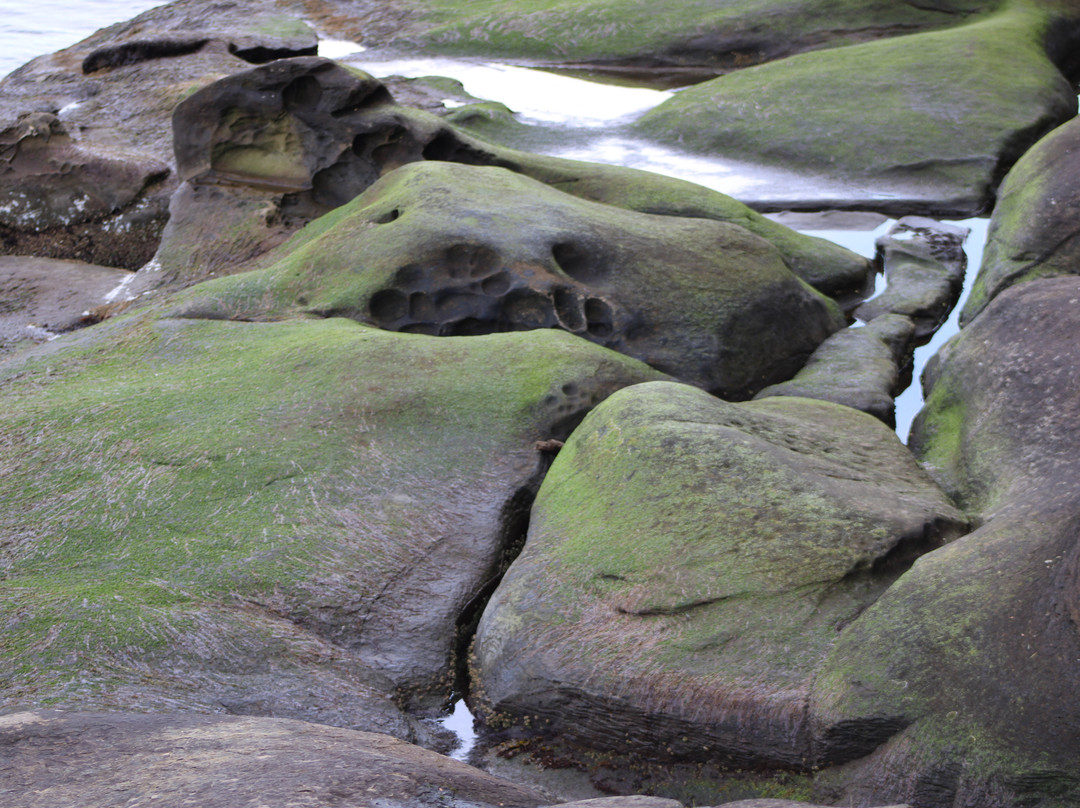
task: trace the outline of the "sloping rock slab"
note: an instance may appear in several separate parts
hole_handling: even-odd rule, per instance
[[[132,273],[123,270],[75,262],[25,256],[0,256],[0,352],[23,340],[42,338],[77,327],[84,322],[84,315],[108,302],[107,295],[132,277]]]
[[[1080,274],[1080,120],[1074,120],[1056,129],[1033,146],[1014,166],[1003,182],[992,216],[981,267],[961,316],[961,323],[967,324],[1000,292],[1012,285],[1040,278]]]
[[[117,318],[21,353],[3,365],[0,480],[0,625],[5,626],[5,653],[0,656],[0,696],[3,708],[48,704],[76,709],[175,710],[273,715],[413,736],[394,702],[437,710],[449,696],[461,628],[520,540],[529,503],[550,458],[535,443],[565,437],[589,409],[620,386],[663,377],[646,366],[557,330],[450,340],[386,332],[341,319],[253,323],[161,319],[142,314]]]
[[[790,377],[824,338],[844,325],[837,306],[790,273],[777,249],[744,229],[720,222],[646,215],[581,200],[500,168],[479,167],[429,161],[411,164],[394,171],[348,205],[312,224],[278,252],[284,256],[266,270],[228,277],[199,286],[174,309],[179,316],[248,319],[299,313],[349,317],[390,330],[452,336],[557,327],[641,360],[655,368],[728,397],[745,398],[765,384]]]
[[[119,805],[153,805],[168,808],[195,805],[205,808],[253,808],[260,806],[379,808],[532,808],[543,802],[539,795],[454,760],[383,735],[332,728],[291,720],[259,718],[83,713],[36,711],[0,716],[0,801],[12,808],[112,808]]]
[[[858,757],[901,728],[889,722],[846,727],[830,738],[808,724],[807,697],[817,670],[841,630],[920,554],[961,534],[965,522],[886,426],[861,412],[825,402],[784,397],[731,405],[687,386],[652,382],[620,391],[587,417],[558,455],[538,494],[524,550],[510,568],[483,615],[474,644],[472,693],[476,710],[493,727],[516,725],[516,731],[660,761],[709,761],[737,767],[778,766],[808,771],[844,743],[843,755]]]
[[[810,53],[729,74],[682,91],[642,117],[635,126],[642,134],[693,151],[849,179],[874,185],[882,195],[922,201],[924,215],[948,216],[975,215],[990,208],[999,176],[1040,136],[1076,115],[1076,93],[1044,51],[1046,13],[1018,6],[977,22],[949,29]]]

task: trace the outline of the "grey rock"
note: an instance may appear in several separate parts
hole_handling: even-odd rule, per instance
[[[207,716],[70,713],[41,710],[0,716],[0,800],[11,808],[98,808],[145,803],[170,808],[199,804],[203,808],[274,806],[364,808],[532,808],[543,802],[539,795],[459,762],[384,735],[333,728],[285,719]]]

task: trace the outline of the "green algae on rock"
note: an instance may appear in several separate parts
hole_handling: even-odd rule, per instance
[[[880,594],[915,557],[963,533],[965,522],[884,424],[853,409],[811,399],[775,398],[744,404],[728,404],[687,386],[655,382],[621,390],[590,414],[562,449],[539,491],[524,550],[511,566],[481,619],[472,656],[474,706],[492,723],[521,723],[546,736],[605,750],[663,760],[712,761],[738,767],[776,766],[808,772],[830,755],[849,759],[866,753],[901,727],[887,722],[813,728],[806,703],[814,677],[840,630]]]
[[[1080,216],[1080,179],[1080,121],[1075,119],[1053,131],[1034,146],[1016,163],[1003,182],[992,216],[981,267],[961,316],[961,323],[967,324],[998,294],[1011,285],[1041,278],[1080,273],[1080,241],[1077,221]]]
[[[811,0],[794,4],[785,0],[745,0],[721,3],[691,0],[666,5],[660,15],[654,5],[640,0],[529,0],[482,0],[464,5],[445,0],[398,4],[405,12],[380,25],[377,16],[362,33],[367,44],[419,48],[431,52],[613,67],[737,69],[799,52],[957,24],[998,7],[1001,0],[940,0],[918,4],[871,0]]]
[[[642,117],[634,127],[644,135],[690,150],[840,177],[876,186],[880,192],[924,200],[927,215],[973,214],[989,209],[998,180],[1029,144],[1076,114],[1076,94],[1045,51],[1049,14],[1018,2],[996,15],[958,27],[804,54],[723,76],[681,92]]]
[[[0,612],[6,629],[0,676],[3,707],[49,705],[70,709],[171,710],[279,715],[412,737],[419,731],[391,699],[433,708],[450,695],[458,616],[498,569],[547,460],[534,443],[564,437],[587,410],[620,386],[663,377],[641,364],[556,330],[446,340],[377,330],[343,319],[257,323],[155,318],[142,313],[118,318],[23,353],[4,364],[0,506]]]
[[[912,449],[981,525],[977,531],[922,558],[840,636],[814,690],[820,721],[866,721],[883,715],[900,716],[907,729],[864,760],[848,764],[822,782],[823,792],[839,802],[873,792],[876,798],[906,800],[933,808],[965,804],[1071,806],[1080,798],[1077,758],[1080,718],[1075,697],[1080,649],[1076,527],[1080,509],[1076,447],[1080,441],[1080,387],[1076,378],[1079,278],[1038,279],[1003,291],[939,353],[926,373],[927,404],[912,428]]]
[[[650,215],[585,201],[501,168],[427,161],[409,164],[391,172],[355,200],[312,223],[278,251],[279,259],[268,268],[202,284],[174,305],[178,316],[253,319],[290,315],[345,316],[391,330],[455,336],[558,327],[641,360],[659,370],[728,397],[745,398],[767,384],[789,378],[824,339],[845,324],[836,305],[790,273],[777,249],[743,228],[717,221]]]

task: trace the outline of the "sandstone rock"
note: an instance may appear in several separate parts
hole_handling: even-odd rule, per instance
[[[807,702],[814,678],[841,629],[877,598],[917,556],[962,534],[964,521],[885,425],[852,409],[810,399],[776,398],[744,404],[727,404],[690,387],[655,382],[622,390],[589,415],[560,452],[537,496],[525,545],[485,610],[474,643],[472,705],[494,728],[513,723],[517,732],[653,761],[705,761],[733,767],[779,767],[807,771],[834,757],[857,758],[903,727],[886,721],[812,727]]]
[[[644,361],[657,369],[728,397],[745,398],[769,383],[790,377],[824,338],[844,324],[836,306],[792,275],[773,246],[742,228],[714,221],[646,215],[583,201],[503,169],[423,161],[397,169],[352,202],[309,226],[280,251],[280,259],[265,270],[229,277],[202,286],[174,310],[181,316],[249,319],[290,314],[346,316],[390,330],[446,336],[463,336],[515,330],[560,328]]]
[[[854,315],[869,323],[886,312],[910,317],[916,327],[914,338],[918,345],[926,343],[949,316],[961,293],[966,267],[966,257],[962,246],[970,230],[919,217],[904,217],[884,236],[878,240],[877,247],[887,281],[887,287],[882,294],[860,305]]]
[[[1075,373],[1080,278],[1035,280],[1000,293],[974,321],[944,347],[926,373],[927,405],[912,430],[912,449],[983,525],[976,532],[922,558],[841,635],[815,687],[814,704],[819,720],[830,724],[891,718],[906,729],[868,757],[848,764],[821,781],[821,794],[835,800],[897,799],[932,808],[962,804],[994,806],[1025,804],[1068,805],[1080,798],[1076,764],[1079,718],[1075,697],[1080,641],[1076,631],[1078,557],[1075,526],[1080,507],[1076,453],[1080,392]]]
[[[619,386],[662,377],[639,363],[556,330],[450,340],[380,331],[344,319],[250,323],[166,319],[141,313],[107,321],[12,358],[3,365],[5,400],[0,431],[5,446],[0,485],[0,564],[5,571],[0,612],[6,651],[0,658],[0,704],[7,709],[46,703],[68,709],[228,712],[297,718],[412,737],[422,730],[401,715],[397,703],[434,711],[444,703],[453,684],[458,638],[519,540],[530,499],[550,458],[534,448],[537,440],[565,437],[588,409]]]
[[[802,369],[790,380],[769,386],[756,395],[756,399],[778,396],[794,396],[830,401],[866,412],[895,428],[894,397],[910,383],[913,338],[916,330],[911,318],[897,314],[886,314],[876,318],[863,328],[848,328],[835,333],[819,346]]]
[[[1080,213],[1080,199],[1076,176],[1080,168],[1080,120],[1074,120],[1056,129],[1031,148],[1017,163],[1006,177],[993,212],[982,265],[962,314],[962,323],[968,323],[1000,292],[1012,285],[1044,277],[1077,274],[1080,270],[1080,241],[1077,224]]]
[[[598,0],[583,6],[565,0],[546,4],[542,14],[527,6],[509,6],[488,0],[464,7],[450,2],[396,3],[340,30],[361,37],[367,46],[388,45],[400,50],[420,47],[430,52],[589,65],[594,68],[655,73],[658,69],[707,67],[717,71],[737,69],[807,50],[950,26],[992,10],[1000,4],[983,0],[943,0],[915,5],[883,2],[827,2],[815,0],[794,5],[776,0],[762,2],[682,3],[669,7],[659,16],[653,6],[640,0]],[[323,0],[323,8],[349,8],[345,3]]]
[[[683,808],[683,804],[677,800],[656,797],[632,795],[628,796],[609,797],[580,800],[559,804],[557,808]],[[544,808],[556,808],[556,806],[547,806]]]
[[[171,218],[153,264],[135,282],[139,292],[196,282],[210,276],[240,271],[245,261],[267,251],[306,222],[353,198],[384,174],[405,163],[427,160],[505,167],[582,198],[647,213],[718,220],[737,224],[774,243],[793,272],[825,294],[847,299],[864,297],[870,266],[865,259],[828,242],[799,234],[761,216],[729,197],[690,183],[630,169],[540,156],[485,143],[436,116],[394,104],[385,86],[360,71],[350,70],[323,59],[303,58],[281,61],[231,76],[196,93],[179,106],[173,116],[180,176],[186,181],[171,202]]]
[[[135,269],[150,260],[167,217],[168,200],[175,188],[170,122],[171,109],[192,91],[227,74],[279,56],[316,52],[314,32],[298,20],[299,12],[253,11],[248,4],[184,2],[156,8],[130,21],[110,27],[65,50],[33,60],[0,82],[0,129],[5,129],[6,169],[0,176],[0,204],[9,208],[9,219],[0,221],[0,248],[4,253],[70,258]],[[17,160],[10,156],[17,140]]]
[[[93,319],[91,311],[109,302],[107,295],[133,276],[127,271],[70,261],[64,261],[26,256],[16,257],[0,256],[0,353],[10,350],[16,343],[39,340],[80,326]]]
[[[635,126],[642,134],[689,150],[869,184],[880,194],[902,198],[920,206],[925,215],[970,216],[990,208],[998,178],[1039,137],[1076,114],[1076,93],[1044,50],[1049,12],[1018,5],[987,18],[949,29],[808,53],[733,73],[684,90],[642,117]]]
[[[320,726],[293,720],[207,716],[68,713],[41,710],[0,716],[0,798],[12,808],[101,807],[148,802],[167,808],[197,804],[206,808],[265,805],[273,806],[365,808],[376,804],[382,808],[532,808],[543,802],[539,795],[458,762],[383,735]]]

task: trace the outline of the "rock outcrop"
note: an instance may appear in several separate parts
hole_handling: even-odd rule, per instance
[[[1080,274],[1080,194],[1077,175],[1080,171],[1080,121],[1075,119],[1050,133],[1029,150],[1005,178],[993,213],[982,265],[962,314],[962,322],[969,322],[999,293],[1012,285],[1040,278]]]
[[[500,168],[421,162],[395,170],[347,205],[310,226],[280,251],[284,255],[269,268],[204,284],[176,305],[179,316],[246,320],[291,315],[345,316],[389,330],[444,336],[463,336],[534,329],[559,328],[643,361],[657,369],[730,398],[747,398],[766,384],[789,378],[828,335],[844,325],[838,308],[792,274],[771,244],[739,227],[708,220],[654,216],[586,202]]]
[[[681,92],[642,117],[635,128],[646,136],[698,152],[851,180],[880,194],[880,209],[951,217],[977,215],[991,208],[996,184],[1011,164],[1037,139],[1076,114],[1076,93],[1046,52],[1047,31],[1051,24],[1045,12],[1017,2],[993,16],[958,27],[804,54],[725,75]],[[872,195],[861,204],[875,206]]]
[[[816,674],[840,632],[919,556],[963,534],[965,521],[882,423],[852,409],[810,399],[774,398],[746,404],[728,404],[686,386],[653,383],[622,390],[590,414],[561,451],[538,493],[524,550],[510,568],[480,621],[472,658],[474,706],[495,728],[516,723],[519,732],[539,733],[550,743],[567,742],[648,759],[719,762],[737,768],[762,766],[804,770],[861,757],[904,726],[890,717],[821,727],[812,721],[808,700]]]
[[[966,329],[943,348],[927,373],[928,402],[912,430],[915,452],[982,524],[977,531],[921,559],[840,636],[815,690],[822,720],[847,722],[894,716],[907,728],[871,755],[829,774],[827,793],[836,800],[901,799],[929,808],[968,804],[1016,804],[1073,805],[1080,796],[1076,767],[1080,718],[1070,695],[1078,686],[1077,521],[1080,510],[1076,447],[1080,389],[1075,376],[1080,280],[1071,277],[1033,281],[1001,293]]]

